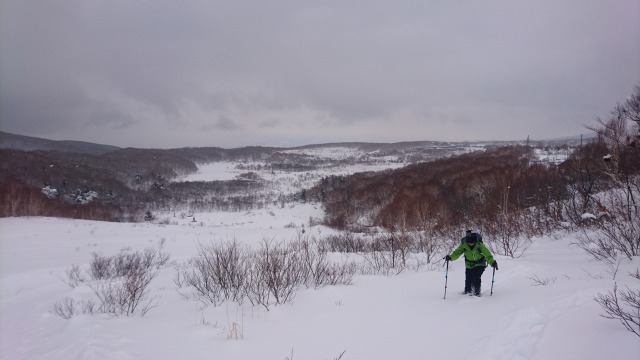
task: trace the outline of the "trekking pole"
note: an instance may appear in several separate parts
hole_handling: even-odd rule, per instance
[[[495,278],[495,273],[496,269],[497,268],[493,267],[492,283],[491,287],[491,291],[490,295],[491,297],[493,293],[493,289]]]
[[[444,295],[444,299],[446,299],[447,284],[448,280],[448,266],[449,262],[447,259],[446,264],[445,281],[445,288]]]

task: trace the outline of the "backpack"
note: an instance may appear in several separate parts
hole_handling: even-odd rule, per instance
[[[472,232],[471,230],[467,230],[466,233],[466,234],[461,240],[461,244],[465,242],[468,238],[475,238],[476,242],[483,243],[482,235],[481,234],[476,232]]]

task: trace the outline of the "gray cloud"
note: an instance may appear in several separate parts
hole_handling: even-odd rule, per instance
[[[236,130],[240,129],[240,127],[237,123],[230,119],[224,116],[221,116],[218,120],[214,127],[214,128],[222,130]]]
[[[275,145],[327,141],[470,140],[554,137],[579,133],[598,116],[605,116],[616,103],[626,98],[640,78],[640,4],[634,0],[607,2],[592,0],[517,2],[504,0],[478,1],[398,1],[373,0],[305,2],[280,0],[268,1],[202,1],[62,0],[54,2],[7,0],[0,3],[0,130],[60,139],[74,139],[140,147]],[[228,137],[228,130],[241,131],[243,136]]]

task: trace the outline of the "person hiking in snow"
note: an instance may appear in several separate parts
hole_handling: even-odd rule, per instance
[[[457,259],[464,254],[465,260],[465,285],[464,294],[472,294],[477,296],[481,296],[481,277],[488,263],[497,270],[498,268],[497,261],[495,261],[492,254],[482,242],[482,238],[479,234],[471,232],[472,231],[467,229],[466,236],[461,239],[461,243],[451,254],[444,257],[445,261],[452,261]]]

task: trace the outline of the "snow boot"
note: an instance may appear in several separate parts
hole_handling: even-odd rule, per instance
[[[464,294],[466,294],[471,295],[473,292],[473,288],[470,286],[465,286],[463,293]]]

